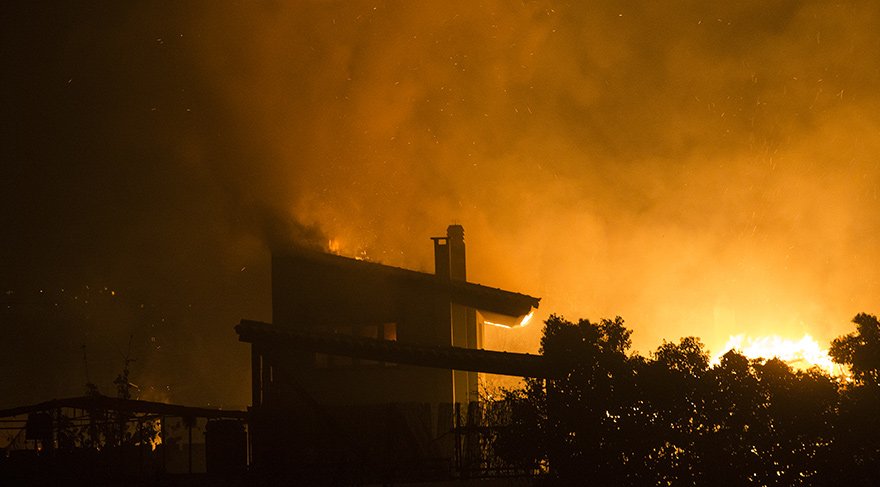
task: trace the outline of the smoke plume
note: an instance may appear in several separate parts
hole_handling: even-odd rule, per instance
[[[11,289],[83,284],[125,288],[134,305],[155,303],[176,325],[156,335],[176,352],[154,352],[142,364],[184,363],[204,384],[174,398],[246,404],[246,352],[230,329],[239,318],[268,319],[268,248],[283,241],[337,242],[343,253],[430,272],[430,236],[441,235],[449,223],[461,223],[467,232],[469,279],[543,297],[538,322],[552,312],[573,318],[623,316],[634,330],[635,348],[647,353],[663,340],[698,334],[714,350],[732,334],[811,334],[824,343],[849,329],[849,319],[860,311],[876,312],[880,294],[878,188],[880,181],[880,68],[872,55],[880,50],[880,8],[872,2],[683,2],[668,4],[603,2],[367,2],[306,1],[228,3],[202,2],[51,8],[15,7],[2,56],[11,69],[4,76],[4,159],[12,162],[5,178],[3,224],[16,234],[3,248]],[[511,350],[537,350],[540,325],[518,330],[491,330],[490,345]]]

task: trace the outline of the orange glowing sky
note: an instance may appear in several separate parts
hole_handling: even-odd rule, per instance
[[[829,6],[822,2],[755,2],[733,6],[687,2],[676,6],[603,2],[578,7],[550,2],[505,3],[436,2],[430,6],[401,3],[307,4],[294,8],[216,12],[204,38],[204,62],[220,90],[282,167],[278,203],[300,221],[317,224],[351,255],[363,251],[382,262],[431,270],[427,238],[454,221],[466,227],[472,280],[542,295],[541,319],[553,311],[574,318],[622,315],[634,329],[635,348],[647,353],[665,339],[697,334],[715,351],[733,334],[800,336],[811,332],[822,344],[849,329],[849,320],[857,311],[876,309],[880,292],[878,195],[880,142],[880,65],[868,54],[880,48],[880,36],[871,27],[879,9],[868,1]],[[494,338],[499,346],[535,350],[540,325]]]
[[[340,253],[431,272],[431,238],[455,222],[465,226],[470,280],[543,297],[532,325],[517,330],[487,330],[489,345],[510,350],[536,351],[543,321],[550,313],[595,319],[621,315],[633,330],[634,349],[646,354],[665,340],[698,335],[714,354],[734,335],[800,338],[808,333],[822,345],[851,329],[849,321],[857,312],[880,312],[880,63],[880,4],[865,0],[832,5],[821,1],[678,2],[673,5],[649,2],[410,2],[312,1],[269,3],[188,2],[107,8],[106,19],[70,6],[64,14],[25,15],[10,31],[14,87],[5,112],[5,159],[40,162],[11,179],[4,226],[19,229],[3,257],[34,253],[20,268],[47,269],[42,286],[75,255],[80,263],[65,278],[109,285],[136,304],[155,302],[175,325],[152,334],[168,348],[189,345],[140,362],[186,361],[194,377],[206,377],[219,367],[235,378],[246,353],[229,330],[240,317],[269,320],[267,240],[317,234],[337,242]],[[248,391],[211,382],[207,396],[238,404]],[[86,326],[68,337],[73,344],[103,334]],[[124,342],[127,328],[95,347]],[[38,243],[50,233],[60,244]]]

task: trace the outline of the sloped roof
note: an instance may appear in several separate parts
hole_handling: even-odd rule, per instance
[[[273,251],[273,256],[290,259],[299,259],[330,268],[355,272],[373,274],[384,278],[408,283],[423,288],[426,292],[444,294],[449,296],[450,301],[473,308],[514,317],[526,315],[534,308],[538,307],[541,298],[464,281],[444,279],[432,274],[361,260],[300,248],[294,247]]]

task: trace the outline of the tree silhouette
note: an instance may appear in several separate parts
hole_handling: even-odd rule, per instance
[[[880,323],[876,316],[860,313],[853,320],[857,327],[856,332],[839,337],[832,342],[829,354],[836,363],[848,365],[855,381],[860,384],[880,386]]]
[[[701,465],[706,459],[701,457],[702,443],[708,441],[709,423],[705,382],[709,364],[709,358],[698,338],[688,337],[681,339],[679,343],[664,343],[653,353],[653,361],[646,362],[640,379],[643,396],[638,406],[647,418],[645,435],[653,439],[651,450],[645,455],[646,469],[651,472],[657,483],[672,483],[697,484],[704,473]]]
[[[860,313],[853,320],[857,331],[837,338],[832,343],[829,353],[835,362],[849,366],[853,381],[844,385],[840,393],[839,410],[835,423],[835,441],[833,445],[834,460],[839,478],[848,485],[880,485],[880,324],[876,316]]]
[[[565,368],[567,375],[559,379],[529,382],[524,392],[525,401],[532,406],[530,416],[544,422],[537,425],[536,433],[545,437],[538,443],[545,448],[534,461],[548,464],[554,477],[562,479],[592,479],[600,484],[623,478],[637,478],[640,471],[633,468],[634,452],[641,448],[645,438],[633,408],[638,394],[635,385],[636,370],[640,365],[640,359],[628,355],[631,331],[626,329],[621,318],[593,323],[588,320],[581,320],[576,324],[554,315],[547,320],[541,344],[541,350],[547,360]]]
[[[524,388],[507,392],[504,399],[511,409],[511,423],[499,431],[496,450],[512,464],[531,469],[542,467],[550,483],[606,485],[879,485],[880,476],[880,388],[876,358],[880,336],[876,317],[860,313],[854,320],[857,331],[834,340],[831,356],[852,368],[854,381],[848,382],[833,378],[819,369],[795,370],[779,358],[750,359],[731,349],[713,367],[700,340],[694,336],[662,344],[647,358],[630,352],[630,332],[621,319],[571,322],[554,315],[546,321],[540,351],[553,368],[567,372],[557,379],[528,379]]]

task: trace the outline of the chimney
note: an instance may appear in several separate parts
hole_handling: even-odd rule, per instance
[[[448,280],[450,276],[449,254],[448,237],[432,237],[434,244],[435,270],[435,275],[441,279]]]
[[[435,268],[435,275],[442,279],[449,279],[466,281],[466,268],[464,235],[464,231],[462,225],[450,225],[447,229],[447,237],[432,237],[434,244]]]

